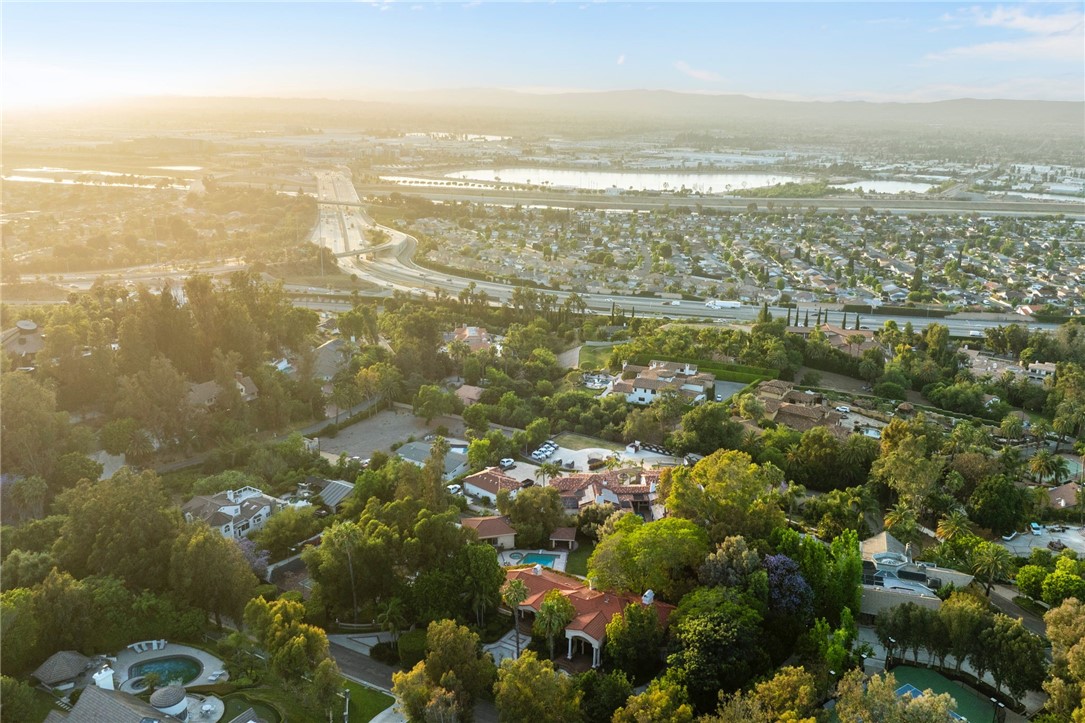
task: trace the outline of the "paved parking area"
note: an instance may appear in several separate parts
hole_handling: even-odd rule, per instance
[[[1028,557],[1034,548],[1050,549],[1047,544],[1056,540],[1061,541],[1067,548],[1075,551],[1080,555],[1085,554],[1085,529],[1065,524],[1066,532],[1056,532],[1046,527],[1042,530],[1040,535],[1034,535],[1029,531],[1018,534],[1012,541],[996,540],[1018,557]]]

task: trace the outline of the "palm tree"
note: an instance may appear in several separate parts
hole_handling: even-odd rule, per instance
[[[941,518],[936,529],[937,536],[943,540],[947,541],[951,540],[960,535],[968,534],[971,530],[971,523],[966,513],[961,510],[953,510]]]
[[[406,622],[404,611],[404,607],[402,599],[398,597],[392,597],[385,602],[381,607],[378,615],[376,621],[382,629],[391,632],[393,637],[393,643],[398,642],[398,636],[400,631]]]
[[[1057,464],[1055,461],[1056,458],[1049,449],[1041,449],[1033,455],[1028,464],[1029,471],[1036,477],[1037,481],[1042,484],[1045,478],[1053,474]]]
[[[1024,428],[1022,419],[1015,414],[1010,414],[1003,418],[1000,424],[1000,432],[1004,438],[1016,441],[1020,439],[1023,433]]]
[[[1059,456],[1055,456],[1052,460],[1052,465],[1049,473],[1053,484],[1057,485],[1065,478],[1070,477],[1069,462],[1065,457]]]
[[[918,540],[918,531],[916,515],[911,506],[904,502],[898,502],[888,510],[885,516],[885,525],[887,530],[891,531],[894,536],[903,543],[914,542]]]
[[[995,579],[1007,576],[1013,568],[1013,560],[1008,550],[1004,547],[992,542],[984,542],[977,547],[973,555],[972,566],[973,572],[978,576],[986,579],[986,587],[985,594],[989,597]]]
[[[570,601],[557,590],[548,591],[535,618],[534,627],[535,632],[547,638],[549,642],[550,658],[553,659],[555,654],[555,638],[575,616],[575,609]]]
[[[1032,424],[1030,430],[1038,450],[1042,444],[1046,444],[1048,434],[1052,431],[1051,424],[1044,419],[1040,419]]]
[[[505,605],[509,607],[513,615],[515,643],[516,647],[516,658],[520,657],[519,620],[519,606],[527,597],[529,592],[524,582],[518,579],[514,579],[507,582],[502,589],[502,599]]]
[[[535,475],[536,481],[539,481],[544,487],[548,480],[549,480],[561,474],[561,467],[557,464],[553,462],[544,462],[537,468]]]

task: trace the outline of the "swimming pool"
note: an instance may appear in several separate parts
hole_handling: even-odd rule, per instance
[[[559,556],[557,555],[534,553],[530,553],[523,556],[523,562],[529,564],[539,564],[544,566],[553,568],[555,562]]]
[[[199,677],[203,669],[202,664],[194,658],[186,656],[171,656],[138,663],[129,668],[129,678],[143,677],[151,673],[158,674],[161,686],[170,683],[178,683],[184,686]]]

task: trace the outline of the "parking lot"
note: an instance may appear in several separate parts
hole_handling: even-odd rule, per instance
[[[461,419],[448,417],[436,418],[428,427],[424,420],[403,409],[397,409],[393,411],[383,411],[371,418],[362,421],[340,431],[336,437],[322,437],[319,442],[321,453],[329,453],[335,457],[344,452],[350,456],[369,458],[377,450],[389,453],[392,444],[405,441],[412,436],[417,440],[423,439],[426,435],[433,434],[438,427],[445,426],[449,431],[449,436],[459,438],[463,437],[463,423]]]

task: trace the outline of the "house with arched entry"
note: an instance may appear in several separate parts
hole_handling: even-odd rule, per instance
[[[653,592],[649,590],[639,597],[594,589],[579,578],[536,565],[531,567],[506,570],[506,580],[520,579],[528,589],[528,595],[515,612],[517,619],[533,619],[550,590],[556,590],[570,601],[575,611],[574,618],[565,626],[566,654],[554,661],[557,666],[572,672],[581,672],[589,667],[596,668],[600,666],[607,625],[615,616],[622,615],[628,604],[653,605],[662,626],[666,626],[668,620],[675,607],[669,604],[655,601]]]

